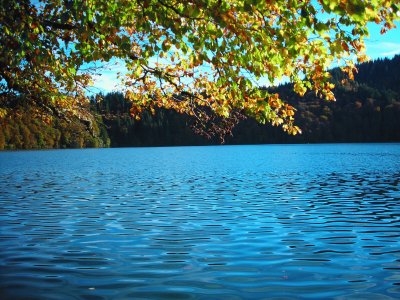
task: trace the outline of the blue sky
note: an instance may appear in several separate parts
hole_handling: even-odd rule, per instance
[[[370,36],[368,40],[366,40],[367,51],[367,55],[372,59],[382,58],[387,57],[392,57],[397,54],[400,54],[400,22],[396,22],[397,28],[395,28],[382,35],[380,32],[380,26],[376,24],[370,24],[368,27],[370,32]]]
[[[381,26],[373,23],[368,26],[370,33],[370,37],[366,40],[367,54],[373,60],[386,57],[390,58],[397,54],[400,54],[400,22],[396,22],[397,27],[389,31],[382,35],[380,32]],[[119,80],[117,77],[117,72],[124,73],[124,68],[122,62],[109,63],[109,66],[101,71],[101,75],[96,75],[94,78],[94,86],[91,90],[95,93],[101,92],[105,93],[118,90],[122,90],[122,88],[119,84]]]

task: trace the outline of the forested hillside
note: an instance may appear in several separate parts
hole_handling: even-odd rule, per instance
[[[292,92],[289,85],[284,85],[273,89],[297,108],[296,119],[297,124],[303,131],[302,135],[292,136],[282,134],[277,128],[261,126],[251,121],[241,122],[234,132],[234,137],[228,140],[229,143],[285,143],[348,142],[385,142],[400,141],[400,57],[399,55],[390,60],[386,59],[365,63],[358,66],[358,71],[354,80],[342,83],[343,75],[338,68],[331,71],[333,80],[336,85],[334,91],[336,98],[336,102],[327,102],[319,99],[311,92],[307,93],[304,97],[300,97]]]
[[[335,89],[336,102],[327,102],[318,98],[311,92],[302,97],[294,94],[290,85],[285,85],[272,89],[296,108],[296,123],[303,131],[302,135],[291,136],[276,127],[261,125],[252,120],[243,120],[233,131],[233,135],[226,138],[226,144],[346,142],[385,142],[400,141],[400,55],[390,59],[379,60],[358,65],[359,71],[354,81],[343,82],[343,76],[338,68],[331,71]],[[37,118],[30,109],[16,106],[13,114],[3,121],[0,132],[0,149],[27,149],[60,148],[150,146],[175,145],[202,145],[219,143],[218,139],[210,140],[194,133],[190,127],[193,121],[172,111],[160,110],[154,115],[146,112],[139,122],[129,115],[130,103],[118,92],[92,98],[91,110],[95,118],[91,128],[77,120],[68,122],[56,118],[50,123]]]
[[[36,115],[36,112],[29,108],[19,107],[15,109],[14,113],[1,123],[0,136],[0,149],[7,149],[11,150],[18,149],[41,149],[64,148],[108,147],[110,143],[106,129],[102,123],[101,118],[97,118],[98,121],[93,122],[93,127],[89,131],[86,125],[76,118],[67,121],[63,119],[55,118],[50,122]]]

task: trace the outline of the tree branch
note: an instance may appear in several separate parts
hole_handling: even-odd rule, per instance
[[[45,26],[50,27],[55,29],[70,30],[77,29],[77,26],[72,24],[65,23],[61,23],[47,20],[45,20],[41,23]]]

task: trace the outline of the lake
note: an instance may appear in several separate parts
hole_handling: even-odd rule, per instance
[[[279,145],[99,149],[39,151],[0,152],[0,299],[400,299],[400,144],[325,144],[321,145]]]

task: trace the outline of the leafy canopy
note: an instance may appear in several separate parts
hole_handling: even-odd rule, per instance
[[[27,105],[36,107],[39,114],[67,116],[76,115],[81,118],[88,118],[85,108],[87,101],[85,89],[91,84],[91,67],[94,62],[107,62],[117,59],[125,62],[128,72],[123,78],[126,95],[132,102],[131,113],[138,118],[144,109],[168,108],[193,116],[199,129],[221,121],[220,131],[230,123],[234,123],[243,115],[252,117],[262,123],[271,122],[294,135],[301,130],[293,124],[294,108],[281,100],[279,96],[259,87],[260,82],[276,83],[285,78],[293,83],[293,90],[302,97],[308,89],[327,100],[334,100],[328,67],[333,63],[339,63],[352,77],[354,56],[360,62],[365,60],[364,38],[368,36],[367,22],[375,22],[382,25],[382,33],[394,27],[394,21],[399,15],[399,0],[377,0],[362,1],[354,0],[320,0],[316,1],[298,0],[281,1],[255,0],[114,0],[46,0],[40,1],[18,0],[0,0],[0,108],[0,117],[5,118],[13,100],[22,98]]]

